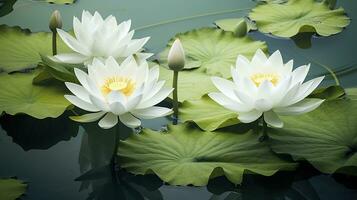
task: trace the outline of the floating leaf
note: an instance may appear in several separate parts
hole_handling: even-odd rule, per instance
[[[337,99],[345,95],[345,90],[340,86],[330,86],[328,87],[315,89],[309,96],[309,98],[318,98],[322,99],[331,100]]]
[[[332,10],[323,2],[320,2],[313,0],[290,0],[284,4],[262,4],[255,7],[249,15],[250,18],[256,22],[259,31],[266,33],[270,33],[277,36],[284,37],[291,37],[296,35],[301,32],[315,32],[322,36],[327,36],[341,32],[343,28],[349,25],[350,19],[347,17],[343,8]]]
[[[61,85],[36,86],[32,84],[32,79],[38,75],[38,70],[30,73],[17,73],[10,75],[4,73],[0,74],[0,112],[4,111],[9,114],[14,115],[20,113],[24,113],[36,118],[41,119],[48,117],[54,118],[59,116],[65,111],[67,107],[71,105],[64,97],[65,91]]]
[[[210,75],[218,75],[227,78],[231,77],[230,68],[235,62],[238,55],[241,54],[249,58],[253,56],[257,49],[262,49],[266,52],[267,48],[265,42],[259,41],[255,41],[248,36],[239,38],[234,35],[234,33],[212,28],[203,28],[176,35],[173,39],[171,39],[166,49],[160,54],[159,59],[160,63],[166,66],[167,64],[167,56],[173,42],[176,38],[180,39],[184,48],[186,56],[186,64],[185,69],[191,69],[198,68],[195,70]]]
[[[13,11],[13,5],[15,4],[17,0],[1,0],[0,3],[0,17],[4,16],[8,14]]]
[[[14,200],[18,198],[24,194],[27,188],[27,185],[21,181],[16,179],[11,178],[9,179],[0,179],[0,199],[3,200]]]
[[[325,102],[316,110],[300,116],[286,117],[282,118],[285,123],[283,129],[271,129],[269,133],[271,140],[273,150],[278,153],[291,154],[295,160],[300,160],[304,159],[310,162],[317,169],[324,173],[333,173],[348,167],[357,167],[357,101],[353,100],[335,100]],[[354,170],[354,174],[357,175],[356,170]]]
[[[248,27],[247,32],[251,31],[252,30],[257,30],[255,23],[246,18],[226,18],[228,19],[223,19],[215,21],[216,26],[225,31],[229,31],[234,32],[238,24],[242,23],[244,21],[246,22]]]
[[[179,102],[182,102],[186,100],[193,99],[198,99],[202,97],[203,95],[213,91],[214,91],[218,90],[216,88],[211,81],[211,77],[205,74],[194,71],[181,71],[178,76],[178,98]],[[165,80],[166,80],[166,87],[172,87],[173,71],[165,68],[165,67],[160,66],[160,79]]]
[[[41,61],[40,54],[45,55],[52,55],[52,33],[39,32],[37,33],[32,33],[28,30],[22,29],[18,27],[9,27],[5,25],[0,25],[0,71],[3,70],[7,72],[11,72],[21,70],[23,69],[36,67],[37,63]],[[62,53],[63,52],[70,52],[69,48],[57,37],[58,51]]]
[[[196,123],[200,128],[207,131],[212,131],[224,127],[239,123],[239,120],[237,119],[237,115],[238,114],[226,109],[212,100],[209,96],[206,95],[201,98],[202,99],[185,101],[180,108],[180,113],[179,117],[180,117],[182,121],[192,121]]]
[[[266,176],[270,176],[282,169],[291,169],[295,167],[295,164],[282,160],[269,150],[268,144],[259,142],[257,135],[250,132],[242,134],[223,132],[203,132],[196,128],[191,127],[187,124],[180,124],[182,125],[168,126],[168,133],[159,133],[145,128],[141,134],[133,135],[124,141],[120,142],[118,152],[120,162],[122,167],[135,174],[140,174],[155,173],[164,181],[174,185],[189,185],[202,186],[207,184],[210,178],[212,178],[224,175],[232,182],[236,184],[242,183],[243,173],[256,173]]]
[[[349,88],[345,90],[347,95],[350,99],[357,100],[357,88]]]

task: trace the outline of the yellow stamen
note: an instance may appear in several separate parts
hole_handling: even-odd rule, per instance
[[[278,74],[272,73],[256,73],[258,74],[254,74],[250,77],[252,81],[256,84],[257,88],[263,81],[267,80],[271,82],[275,87],[279,81],[280,78]]]
[[[132,80],[132,79],[125,77],[113,77],[106,79],[101,89],[103,94],[106,95],[113,91],[119,91],[123,93],[124,95],[129,96],[132,94],[135,88],[135,81]]]

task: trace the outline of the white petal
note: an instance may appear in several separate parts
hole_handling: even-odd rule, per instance
[[[90,54],[89,50],[78,41],[72,36],[66,32],[60,29],[57,29],[57,31],[62,40],[66,43],[66,45],[76,52],[81,54],[84,55],[90,55]]]
[[[281,67],[285,64],[283,64],[283,60],[281,54],[279,50],[275,51],[268,59],[267,62],[267,66],[280,67]]]
[[[100,111],[101,110],[94,105],[85,101],[84,101],[77,97],[73,95],[64,95],[65,98],[74,105],[84,110],[94,112]]]
[[[286,75],[290,74],[292,72],[294,61],[292,60],[288,61],[284,66],[284,71]]]
[[[103,111],[109,112],[107,111],[109,111],[109,107],[106,102],[92,95],[89,96],[91,102],[97,107]]]
[[[145,37],[147,38],[137,39],[131,40],[130,44],[128,45],[126,50],[126,54],[124,54],[124,56],[128,56],[133,54],[141,50],[142,48],[147,42],[150,38],[151,37]]]
[[[84,72],[81,70],[77,68],[76,69],[75,67],[74,72],[78,80],[83,87],[88,91],[89,91],[89,87],[87,81],[87,79],[88,75]]]
[[[303,82],[305,79],[308,73],[310,68],[310,64],[308,65],[304,65],[299,67],[294,70],[292,74],[293,78],[293,84],[298,83],[303,83]]]
[[[274,86],[270,81],[266,80],[264,80],[259,86],[258,90],[258,94],[259,98],[265,98],[270,99],[272,98],[272,94],[274,87]]]
[[[219,91],[221,91],[223,94],[232,99],[236,99],[236,94],[235,96],[234,91],[236,88],[235,84],[231,81],[218,77],[211,77],[211,79],[213,83]]]
[[[122,115],[120,115],[119,118],[122,123],[128,127],[133,128],[139,127],[141,125],[141,121],[133,116],[132,114],[128,113]]]
[[[254,121],[258,119],[262,114],[262,112],[255,110],[253,110],[249,112],[243,112],[238,114],[238,118],[241,122],[245,123],[249,123]]]
[[[165,88],[161,90],[155,95],[150,99],[140,102],[140,103],[137,107],[137,109],[141,109],[153,106],[159,103],[169,96],[169,95],[173,90],[174,89],[169,89]]]
[[[276,108],[273,110],[280,115],[297,115],[309,112],[315,109],[319,106],[324,102],[324,100],[315,98],[308,98],[299,102],[288,107]]]
[[[266,61],[267,61],[267,58],[265,54],[261,49],[257,49],[256,53],[255,54],[252,59],[251,64],[252,65],[256,67],[260,67],[264,66]]]
[[[108,103],[111,104],[116,102],[120,102],[122,105],[126,105],[127,101],[127,99],[125,95],[119,91],[113,91],[111,92],[107,95],[107,97]]]
[[[122,103],[118,102],[113,102],[115,103],[111,103],[109,106],[111,112],[116,115],[120,115],[126,112],[127,112],[125,107]]]
[[[59,61],[65,63],[69,63],[74,64],[83,63],[87,60],[90,59],[86,56],[82,55],[78,53],[66,53],[64,54],[60,54],[53,56]]]
[[[108,129],[114,127],[118,122],[118,116],[117,116],[112,113],[107,113],[104,118],[101,119],[98,124],[101,128],[106,129]]]
[[[131,96],[128,100],[127,104],[126,105],[126,109],[129,111],[136,107],[140,102],[142,98],[142,96],[140,93],[139,95]]]
[[[230,99],[223,94],[221,93],[208,93],[209,97],[222,106],[229,110],[231,110],[237,112],[246,112],[252,109],[252,107],[251,106],[240,103],[231,99]]]
[[[272,111],[267,111],[269,112],[264,112],[264,121],[268,124],[273,127],[280,128],[284,127],[283,126],[283,122],[276,113]]]
[[[239,101],[243,103],[241,104],[244,104],[251,107],[254,105],[254,101],[252,97],[248,95],[244,92],[236,90],[234,90],[234,92]]]
[[[76,96],[81,99],[87,102],[91,101],[89,99],[89,95],[87,91],[86,92],[85,88],[77,84],[68,82],[65,82],[66,87]]]
[[[296,103],[304,99],[305,98],[315,90],[322,81],[324,78],[324,76],[323,76],[311,80],[301,85],[299,89],[298,93],[295,97],[290,103],[289,105],[295,104]]]
[[[133,114],[133,115],[139,118],[144,119],[151,119],[166,116],[172,113],[172,109],[167,108],[163,107],[154,106],[144,109],[138,109],[130,112]]]
[[[254,102],[254,106],[256,109],[257,110],[263,112],[270,110],[272,108],[272,104],[271,101],[270,101],[267,99],[259,99]]]

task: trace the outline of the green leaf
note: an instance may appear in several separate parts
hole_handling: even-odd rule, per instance
[[[173,185],[187,185],[202,186],[207,184],[210,178],[212,178],[224,175],[232,182],[236,184],[242,183],[243,173],[256,173],[266,176],[270,176],[282,169],[286,170],[294,168],[295,164],[280,159],[275,154],[271,152],[267,144],[259,142],[257,134],[250,132],[239,134],[232,132],[203,132],[196,128],[192,127],[187,124],[182,124],[168,127],[168,132],[164,133],[156,132],[145,128],[141,134],[134,134],[126,140],[120,142],[118,150],[119,159],[122,167],[135,174],[140,174],[155,173],[164,181]]]
[[[40,83],[49,79],[54,78],[62,82],[78,82],[78,81],[74,73],[74,68],[79,68],[83,70],[86,70],[84,66],[81,64],[76,64],[58,63],[50,59],[49,57],[41,55],[42,62],[40,63],[40,67],[42,68],[41,72],[34,78],[34,83]]]
[[[249,58],[253,56],[257,49],[262,49],[266,52],[267,48],[266,43],[261,41],[255,41],[247,36],[238,38],[231,32],[227,32],[219,29],[211,28],[202,28],[200,29],[194,30],[184,33],[180,33],[170,40],[167,47],[159,56],[159,62],[167,67],[167,56],[173,42],[176,38],[180,39],[184,48],[186,56],[186,64],[185,69],[196,69],[196,71],[206,73],[204,74],[221,76],[227,78],[231,77],[230,68],[235,62],[238,55],[241,54]]]
[[[180,117],[182,121],[192,121],[196,123],[201,129],[208,131],[213,131],[220,128],[232,125],[239,123],[239,121],[237,118],[238,114],[226,109],[215,102],[207,95],[206,95],[201,98],[202,99],[185,101],[180,108],[180,113],[179,117]]]
[[[355,100],[357,100],[357,88],[349,88],[345,90],[348,97],[349,98]]]
[[[340,86],[330,86],[328,87],[315,89],[309,96],[309,98],[318,98],[322,99],[331,100],[337,99],[345,95],[345,90]]]
[[[215,21],[216,26],[225,31],[229,31],[234,32],[238,24],[242,23],[244,20],[247,24],[248,28],[247,32],[251,31],[252,30],[257,30],[255,23],[250,20],[246,18],[226,18],[228,19],[223,19]]]
[[[282,118],[285,123],[283,129],[273,129],[269,130],[269,134],[272,144],[272,149],[278,153],[290,154],[296,160],[307,160],[317,169],[324,173],[333,173],[342,170],[346,167],[354,167],[356,170],[357,164],[357,101],[353,100],[332,100],[324,103],[317,109],[309,113],[299,116],[286,117]],[[357,171],[354,171],[355,176]]]
[[[37,63],[41,61],[40,54],[45,55],[52,55],[52,33],[47,33],[43,32],[33,33],[26,29],[22,29],[18,27],[9,27],[5,25],[0,25],[0,71],[11,72],[21,70],[28,68],[32,68],[36,67]],[[61,53],[70,52],[69,48],[57,36],[57,41],[58,51]]]
[[[18,0],[3,0],[1,1],[0,2],[0,17],[4,16],[8,14],[13,11],[13,6],[16,2]]]
[[[14,200],[18,198],[24,194],[27,188],[27,185],[21,181],[16,179],[12,179],[0,179],[0,199],[3,200]]]
[[[37,86],[32,84],[32,79],[38,75],[38,70],[30,73],[17,73],[9,75],[5,73],[0,74],[0,112],[4,111],[9,114],[14,115],[20,113],[24,113],[36,118],[41,119],[48,117],[55,118],[59,116],[65,111],[67,107],[71,105],[64,97],[65,91],[62,84],[60,85]]]
[[[178,77],[178,98],[179,102],[182,102],[186,100],[193,99],[198,99],[202,97],[203,95],[217,90],[215,86],[213,84],[211,80],[211,77],[205,74],[195,71],[180,71]],[[167,87],[172,87],[173,77],[173,71],[161,66],[160,67],[160,79],[162,80],[166,80],[165,85]]]
[[[301,32],[315,32],[322,36],[329,36],[341,32],[343,28],[349,25],[350,21],[343,8],[332,10],[323,2],[320,2],[313,0],[290,0],[284,4],[271,4],[271,3],[259,5],[253,9],[249,15],[250,19],[256,22],[259,31],[266,33],[270,33],[277,36],[284,37],[291,37],[296,35]]]

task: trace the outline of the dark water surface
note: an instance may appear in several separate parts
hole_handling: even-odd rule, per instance
[[[4,116],[0,118],[0,177],[16,176],[20,179],[27,181],[29,185],[27,193],[23,199],[38,200],[125,199],[135,199],[196,200],[271,199],[298,200],[302,199],[311,200],[357,199],[356,179],[347,176],[337,175],[332,176],[320,174],[306,163],[294,173],[279,173],[273,177],[245,176],[242,187],[236,188],[223,178],[214,179],[207,187],[179,187],[164,185],[154,176],[142,176],[136,177],[121,171],[116,177],[112,176],[109,164],[114,146],[114,136],[116,131],[125,132],[125,129],[104,131],[99,129],[95,124],[81,126],[71,121],[65,115],[58,119],[37,120],[26,116]],[[245,16],[256,3],[249,0],[196,0],[192,1],[166,0],[79,0],[75,5],[53,5],[37,1],[19,0],[14,6],[14,11],[0,19],[0,23],[30,29],[34,31],[47,31],[48,17],[54,9],[60,10],[64,19],[64,29],[71,29],[73,16],[80,16],[83,9],[100,12],[104,16],[114,14],[119,20],[132,19],[133,26],[138,29],[135,37],[152,36],[147,46],[149,51],[156,53],[163,49],[168,40],[177,33],[200,27],[211,26],[216,19]],[[292,40],[277,39],[257,32],[249,34],[254,38],[266,41],[271,52],[280,48],[285,60],[294,58],[296,65],[312,62],[311,77],[327,73],[323,66],[336,70],[341,83],[345,87],[357,87],[357,39],[357,11],[357,1],[349,0],[342,0],[337,3],[343,7],[352,19],[350,26],[340,34],[325,38],[313,38],[311,48],[304,49],[297,47]],[[145,127],[159,129],[168,122],[166,118],[144,123]],[[335,82],[328,75],[323,85],[329,85]],[[84,172],[91,172],[81,177]]]

